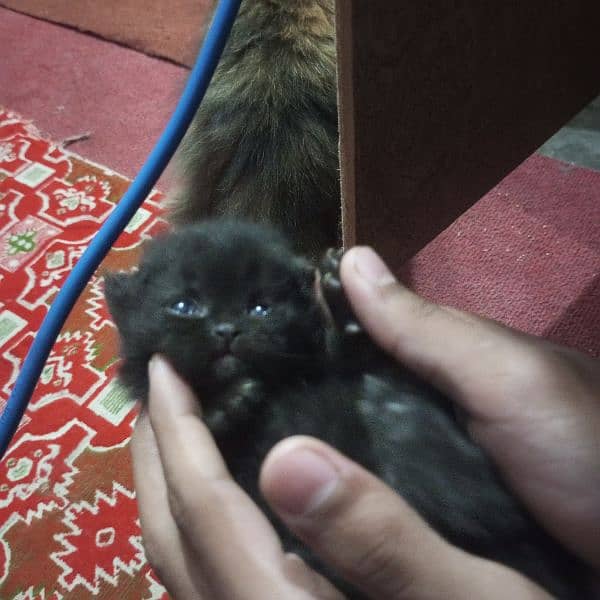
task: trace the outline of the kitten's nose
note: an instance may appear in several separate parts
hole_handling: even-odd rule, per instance
[[[213,330],[214,334],[218,337],[222,338],[227,341],[230,342],[238,333],[235,327],[232,323],[220,323],[215,326]]]

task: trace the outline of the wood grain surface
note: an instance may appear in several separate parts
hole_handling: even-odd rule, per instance
[[[451,2],[368,0],[338,0],[339,83],[341,100],[341,130],[345,242],[373,244],[395,267],[414,254],[512,170],[599,92],[600,88],[600,2],[585,0],[560,1],[532,0],[521,2],[456,0]]]

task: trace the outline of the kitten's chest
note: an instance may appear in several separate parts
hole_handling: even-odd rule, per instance
[[[351,457],[360,457],[362,463],[369,463],[370,443],[359,406],[363,389],[362,374],[343,380],[335,376],[324,377],[314,381],[298,381],[267,394],[262,409],[254,416],[228,435],[216,440],[234,478],[246,488],[255,489],[260,467],[267,454],[277,443],[285,438],[296,435],[311,436],[330,444]]]

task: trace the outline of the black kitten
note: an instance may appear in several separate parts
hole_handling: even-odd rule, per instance
[[[164,353],[202,400],[205,417],[235,479],[268,512],[257,486],[260,463],[276,442],[292,434],[312,435],[329,443],[376,474],[407,499],[418,512],[449,541],[472,553],[509,565],[540,583],[559,598],[582,600],[587,594],[578,583],[580,565],[543,532],[503,485],[491,463],[457,423],[449,401],[381,354],[353,323],[337,278],[337,255],[329,253],[322,264],[322,290],[334,319],[328,322],[314,292],[314,268],[292,252],[285,240],[269,228],[236,222],[214,221],[187,227],[151,243],[136,273],[109,275],[106,280],[106,297],[121,335],[123,363],[120,377],[136,398],[147,398],[147,362],[153,353]],[[295,551],[336,582],[352,599],[362,596],[339,580],[273,518],[287,550]]]

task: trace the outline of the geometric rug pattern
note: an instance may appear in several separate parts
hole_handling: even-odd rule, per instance
[[[0,466],[0,598],[17,600],[111,598],[152,600],[168,598],[164,590],[152,574],[142,548],[129,454],[127,446],[137,411],[116,381],[117,336],[103,301],[102,272],[129,268],[137,262],[142,242],[166,227],[160,216],[158,192],[153,192],[136,214],[88,285],[67,321],[49,357],[19,430]],[[57,291],[129,183],[124,177],[82,159],[41,138],[32,125],[11,112],[0,108],[0,410],[4,407],[29,346]]]

